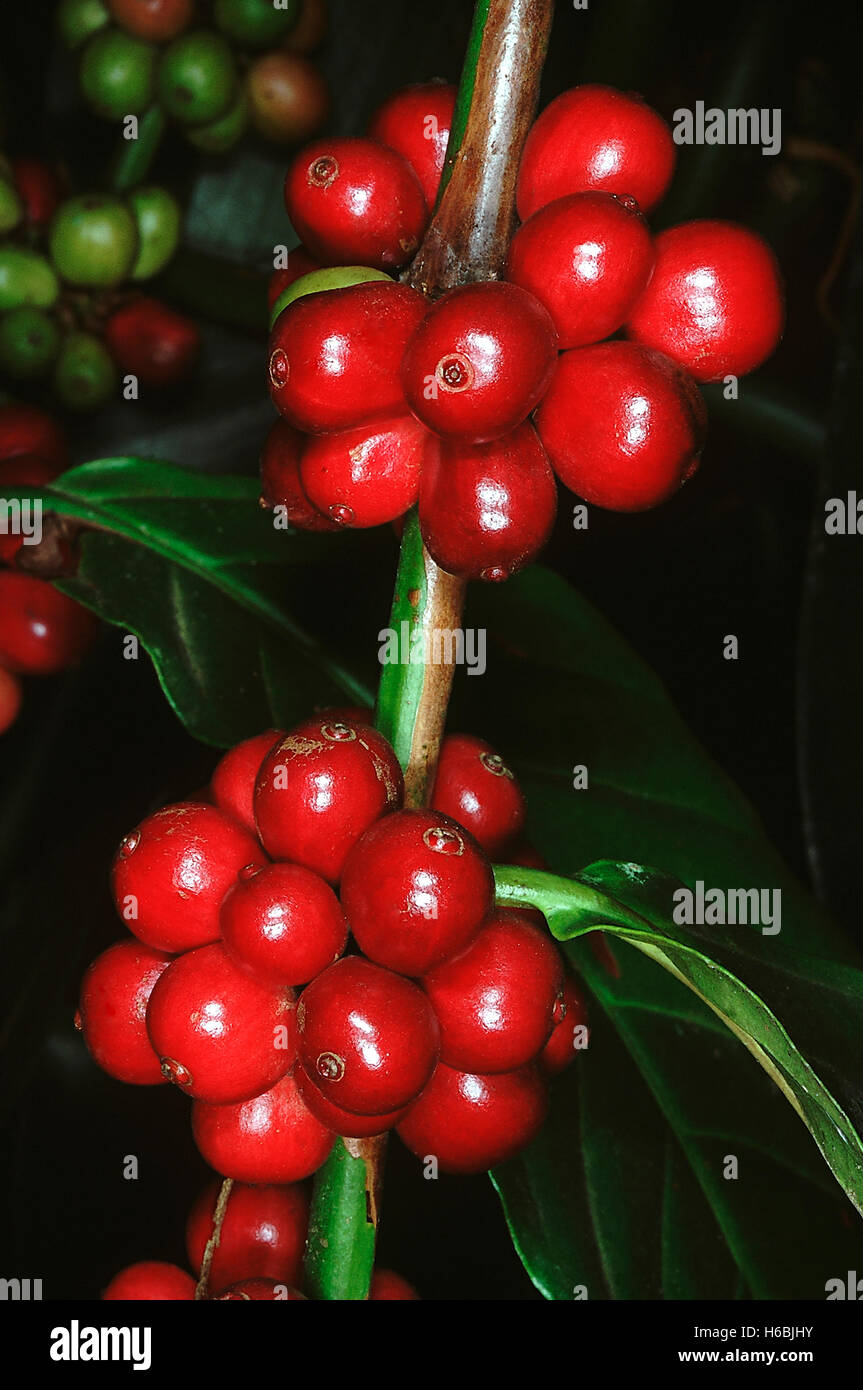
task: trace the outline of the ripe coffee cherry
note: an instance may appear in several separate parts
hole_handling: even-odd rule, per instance
[[[153,1046],[161,1059],[163,1074],[194,1098],[218,1104],[228,1104],[252,1098],[276,1083],[291,1067],[296,1057],[295,1002],[292,991],[270,987],[250,978],[232,961],[221,943],[196,948],[173,961],[154,987],[147,1012],[147,1029]]]
[[[410,976],[419,976],[470,944],[493,903],[493,876],[489,860],[471,835],[447,816],[432,810],[406,810],[382,819],[369,829],[347,858],[342,879],[341,901],[356,941],[364,953],[379,964]]]
[[[706,411],[702,396],[690,376],[663,354],[629,343],[611,341],[563,353],[554,380],[536,415],[536,426],[553,466],[564,484],[587,501],[615,511],[634,512],[654,507],[672,496],[696,469],[706,433]]]
[[[46,581],[31,575],[14,571],[1,571],[0,576],[0,665],[17,674],[52,675],[76,664],[89,648],[97,630],[97,621],[91,613]]]
[[[15,676],[0,665],[0,734],[5,733],[14,723],[20,710],[22,699],[22,692],[20,683]]]
[[[298,864],[282,863],[245,868],[221,905],[220,924],[225,947],[237,966],[266,984],[278,987],[303,985],[340,957],[347,944],[348,926],[334,891],[320,876]]]
[[[274,326],[281,313],[297,300],[302,297],[327,291],[343,289],[370,282],[394,284],[392,277],[385,272],[368,267],[358,266],[335,266],[331,267],[319,267],[300,277],[283,289],[272,307],[270,315],[270,329]]]
[[[103,1301],[194,1301],[196,1282],[187,1272],[170,1263],[153,1261],[145,1261],[128,1266],[113,1278],[102,1295]]]
[[[270,278],[268,286],[268,306],[271,310],[282,293],[297,280],[308,274],[321,269],[320,263],[316,260],[300,245],[292,249],[288,254],[288,263],[285,267],[275,270]]]
[[[250,67],[247,77],[247,90],[252,122],[256,130],[267,140],[280,145],[297,144],[310,138],[326,121],[330,108],[329,90],[323,76],[311,61],[303,56],[282,51],[274,51],[257,58]]]
[[[0,461],[0,496],[7,497],[16,492],[28,488],[37,493],[54,479],[58,470],[44,459],[32,454],[19,454],[14,457]],[[0,531],[0,561],[10,565],[23,544],[24,536],[10,531]]]
[[[124,941],[109,948],[93,961],[84,976],[76,1025],[81,1028],[86,1045],[95,1062],[112,1077],[129,1084],[152,1085],[164,1082],[160,1060],[152,1048],[146,1026],[146,1010],[154,985],[171,962],[170,956],[133,941]]]
[[[460,1072],[440,1063],[421,1096],[398,1127],[398,1134],[409,1150],[420,1158],[435,1155],[442,1172],[478,1173],[511,1159],[536,1136],[547,1114],[547,1090],[545,1082],[534,1065],[498,1075],[487,1076]]]
[[[21,200],[24,218],[29,226],[40,229],[47,226],[60,204],[63,194],[63,185],[59,176],[52,167],[40,161],[28,159],[16,159],[11,162],[15,188]]]
[[[288,523],[300,529],[320,532],[338,530],[338,523],[319,513],[307,497],[300,478],[300,453],[304,437],[284,420],[277,420],[268,433],[261,455],[261,504],[273,508],[284,508]]]
[[[370,125],[368,135],[405,157],[421,184],[428,209],[434,209],[444,164],[456,98],[456,87],[441,81],[434,81],[406,87],[392,94],[379,108]]]
[[[278,316],[271,333],[269,371],[271,397],[280,413],[298,428],[313,433],[345,429],[405,408],[401,379],[401,362],[409,339],[425,313],[426,301],[417,291],[396,283],[371,282],[301,297]]]
[[[320,512],[341,526],[352,528],[369,528],[389,522],[404,514],[416,501],[428,434],[424,426],[409,414],[384,418],[346,431],[315,436],[309,439],[301,455],[300,478],[306,495]]]
[[[407,1112],[408,1106],[386,1114],[370,1116],[354,1114],[341,1108],[325,1098],[301,1066],[296,1068],[294,1073],[299,1092],[308,1108],[326,1128],[343,1137],[352,1138],[372,1137],[384,1133],[395,1126]]]
[[[501,437],[523,422],[547,389],[557,358],[556,334],[552,320],[538,298],[515,285],[493,282],[455,288],[444,295],[432,306],[406,348],[402,376],[406,397],[415,415],[442,437],[485,441]]]
[[[168,806],[148,817],[122,840],[114,860],[112,882],[115,905],[124,922],[137,937],[155,949],[171,952],[183,951],[215,941],[219,936],[219,912],[224,896],[245,864],[263,864],[266,858],[255,838],[231,816],[205,803],[189,801]]]
[[[195,0],[107,0],[108,8],[114,21],[127,32],[156,43],[168,42],[183,31],[191,21]]]
[[[262,1278],[293,1284],[300,1282],[309,1211],[309,1195],[303,1185],[255,1186],[235,1184],[230,1194],[221,1228],[219,1242],[214,1251],[209,1274],[209,1289],[214,1297],[239,1280]],[[186,1225],[186,1248],[191,1267],[197,1271],[201,1268],[206,1246],[214,1230],[214,1215],[221,1185],[217,1179],[206,1187],[194,1204]]]
[[[402,1276],[391,1270],[385,1269],[376,1269],[373,1274],[369,1294],[369,1301],[419,1301],[419,1296],[415,1289]]]
[[[269,1090],[244,1102],[228,1105],[215,1105],[197,1102],[192,1106],[192,1125],[195,1142],[204,1159],[219,1173],[247,1183],[262,1184],[281,1184],[297,1182],[310,1176],[324,1162],[336,1138],[306,1107],[298,1091],[294,1077],[288,1074]]]
[[[555,1023],[563,1016],[564,971],[560,955],[549,934],[515,911],[500,909],[493,913],[464,952],[434,969],[422,981],[439,1021],[441,1032],[441,1060],[449,1066],[465,1071],[493,1074],[512,1071],[535,1059],[548,1041]]]
[[[385,270],[401,267],[415,255],[429,216],[420,182],[405,158],[374,140],[352,137],[321,139],[304,148],[289,168],[285,182],[285,205],[292,224],[311,253],[327,264],[362,264]]]
[[[210,784],[212,798],[219,809],[234,817],[253,835],[257,834],[254,815],[253,798],[256,779],[264,758],[276,742],[285,737],[282,731],[270,729],[243,741],[224,754],[214,770]]]
[[[564,1071],[574,1060],[577,1052],[586,1046],[583,1030],[587,1028],[588,1017],[585,1000],[570,976],[566,976],[563,996],[564,1016],[557,1022],[547,1043],[537,1059],[541,1071],[548,1076],[554,1076]]]
[[[199,354],[201,341],[200,332],[195,322],[155,299],[142,297],[133,299],[110,315],[105,324],[105,336],[112,355],[123,373],[133,373],[143,385],[168,386],[183,380],[190,372]]]
[[[542,301],[554,321],[561,349],[599,341],[618,330],[649,281],[655,256],[649,231],[634,202],[603,192],[587,192],[560,199],[539,210],[518,230],[510,246],[506,277]]]
[[[364,832],[381,816],[400,805],[403,794],[403,774],[391,747],[381,735],[368,726],[317,718],[306,721],[293,730],[267,755],[261,767],[255,793],[255,814],[261,840],[271,857],[300,863],[334,884],[340,878],[346,855]]]
[[[423,539],[433,559],[445,571],[468,578],[502,582],[535,558],[550,536],[556,514],[557,492],[549,461],[533,427],[527,422],[502,439],[482,444],[449,442],[428,450],[420,482],[419,513]]]
[[[52,466],[55,474],[64,470],[69,464],[68,449],[63,432],[48,413],[28,405],[11,404],[0,407],[0,461],[23,455],[36,456]]]
[[[384,1115],[405,1106],[419,1094],[434,1070],[439,1050],[439,1028],[428,999],[416,984],[355,955],[332,964],[304,990],[297,1013],[300,1062],[323,1096],[335,1105],[361,1115]]]
[[[469,735],[447,735],[442,742],[434,787],[430,803],[433,808],[444,813],[468,829],[491,859],[499,858],[513,839],[522,832],[525,815],[525,800],[517,780],[500,755],[488,743]]]
[[[686,223],[663,232],[655,239],[656,265],[653,278],[629,317],[626,334],[633,340],[661,351],[685,367],[699,381],[716,381],[728,375],[743,375],[757,368],[774,350],[782,334],[784,318],[783,293],[779,270],[772,250],[757,233],[733,223],[703,220]]]
[[[596,190],[633,197],[645,215],[661,200],[672,178],[677,153],[668,124],[640,98],[596,83],[573,88],[553,100],[539,116],[528,135],[519,171],[517,195],[518,214],[523,222],[544,205],[573,193]]]

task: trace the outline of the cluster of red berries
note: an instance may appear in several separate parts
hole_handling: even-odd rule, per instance
[[[510,854],[525,821],[523,793],[501,757],[480,739],[453,735],[444,740],[430,809],[403,809],[403,776],[393,750],[361,711],[332,711],[307,720],[286,735],[270,729],[230,750],[217,765],[206,796],[167,807],[145,819],[120,845],[113,868],[114,903],[136,939],[113,945],[92,964],[84,979],[77,1021],[93,1058],[115,1078],[140,1085],[171,1081],[193,1099],[193,1135],[203,1157],[218,1173],[246,1184],[281,1185],[301,1181],[322,1165],[337,1136],[371,1137],[394,1127],[409,1149],[446,1171],[478,1173],[511,1157],[535,1136],[546,1113],[547,1077],[565,1068],[585,1039],[584,1005],[550,936],[529,912],[496,909],[491,856]]]
[[[19,675],[53,675],[77,663],[92,642],[98,624],[93,614],[45,580],[14,567],[15,561],[25,542],[20,530],[12,530],[12,511],[5,504],[25,487],[42,488],[66,468],[69,456],[64,435],[50,416],[30,406],[10,405],[0,408],[0,620],[0,733],[5,732],[17,717],[22,697]]]
[[[556,512],[556,477],[589,503],[620,511],[641,511],[668,499],[696,469],[706,430],[706,410],[697,383],[751,372],[775,349],[783,324],[782,290],[775,260],[764,240],[744,227],[717,221],[692,221],[652,237],[645,219],[671,183],[676,151],[668,125],[639,98],[601,86],[577,87],[554,100],[531,127],[519,172],[517,200],[521,223],[511,243],[503,281],[456,287],[434,302],[389,276],[410,262],[426,229],[442,169],[454,98],[453,88],[432,84],[397,93],[377,116],[369,138],[321,140],[301,151],[286,175],[285,205],[303,246],[277,282],[269,361],[270,394],[282,417],[266,441],[262,462],[263,498],[301,528],[365,527],[395,520],[416,502],[426,547],[443,570],[471,578],[503,580],[536,556],[549,536]]]
[[[90,107],[103,118],[118,121],[130,116],[143,116],[156,103],[181,127],[190,143],[211,154],[232,149],[250,126],[266,139],[279,144],[294,144],[310,137],[325,121],[330,103],[324,78],[306,55],[321,44],[328,23],[324,0],[213,0],[204,16],[195,0],[62,0],[59,15],[60,32],[70,49],[81,50],[79,84]]]

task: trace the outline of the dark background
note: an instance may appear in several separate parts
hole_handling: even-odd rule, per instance
[[[862,943],[855,879],[860,832],[860,537],[823,544],[823,501],[863,482],[859,465],[861,247],[847,247],[824,314],[817,289],[841,242],[852,182],[835,156],[860,160],[859,20],[856,6],[734,3],[708,7],[660,0],[597,0],[585,14],[558,0],[543,100],[580,80],[600,80],[640,91],[668,118],[679,105],[782,107],[785,149],[775,160],[749,149],[685,149],[659,226],[694,214],[738,218],[761,230],[777,249],[788,285],[789,322],[785,340],[770,365],[742,384],[738,403],[711,400],[711,433],[700,472],[679,496],[659,511],[630,518],[592,511],[589,531],[572,538],[569,498],[563,498],[557,534],[545,558],[589,596],[661,675],[692,729],[755,803],[778,847]],[[61,679],[29,682],[21,720],[0,742],[0,899],[4,995],[2,1105],[3,1153],[0,1275],[43,1278],[47,1298],[93,1297],[123,1264],[143,1258],[183,1259],[185,1213],[207,1174],[190,1141],[187,1100],[173,1090],[123,1087],[96,1071],[71,1025],[80,975],[89,959],[119,935],[107,891],[107,867],[118,839],[149,809],[186,794],[206,779],[216,756],[187,737],[166,704],[148,662],[121,660],[121,633],[107,629],[85,667]],[[236,327],[264,284],[222,264],[265,270],[274,242],[290,238],[279,195],[285,162],[250,144],[243,161],[198,163],[174,140],[162,150],[152,176],[182,190],[190,202],[190,246],[203,254],[222,321],[207,320],[205,357],[193,391],[156,408],[126,403],[88,423],[70,422],[75,461],[117,453],[150,453],[199,467],[252,472],[269,420],[262,335]],[[526,1299],[538,1297],[516,1261],[491,1187],[482,1179],[423,1182],[418,1166],[395,1142],[391,1147],[379,1260],[412,1278],[427,1299]],[[472,7],[466,0],[439,0],[431,7],[390,0],[332,0],[332,36],[319,56],[334,91],[333,131],[360,133],[377,103],[395,87],[438,75],[457,80]],[[105,182],[114,132],[85,112],[75,93],[73,64],[53,45],[51,4],[2,7],[0,45],[7,152],[63,160],[78,191]],[[371,548],[349,625],[372,634],[387,620],[395,547],[384,533]],[[186,304],[195,297],[187,257],[166,281],[165,293]],[[251,179],[259,197],[244,221],[234,214]],[[740,660],[720,660],[722,637],[739,636]],[[140,1180],[122,1181],[125,1154],[139,1156]]]

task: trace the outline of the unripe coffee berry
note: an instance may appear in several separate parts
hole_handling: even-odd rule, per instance
[[[555,470],[565,485],[587,501],[614,511],[635,512],[654,507],[672,496],[696,469],[706,433],[706,409],[699,389],[689,375],[663,354],[634,344],[614,341],[562,353],[553,383],[537,412],[534,422]]]
[[[525,801],[520,787],[511,770],[497,752],[487,743],[470,735],[446,735],[442,742],[430,805],[467,828],[492,860],[499,859],[513,839],[522,832],[525,815]]]
[[[304,436],[284,420],[277,420],[268,433],[261,455],[261,504],[273,508],[283,508],[286,520],[293,526],[300,529],[319,532],[338,530],[338,523],[319,513],[309,500],[302,484],[299,469]]]
[[[288,170],[284,187],[285,205],[292,224],[310,253],[326,264],[361,264],[385,270],[399,268],[415,256],[428,219],[426,201],[416,173],[401,155],[374,140],[352,137],[321,139],[302,149]]]
[[[401,516],[416,502],[427,437],[426,428],[410,415],[400,414],[344,431],[311,437],[302,452],[300,466],[300,481],[311,503],[323,514],[341,526],[352,528],[367,528],[387,523]]]
[[[124,922],[137,937],[155,949],[176,953],[214,941],[219,937],[219,912],[223,898],[243,867],[251,863],[262,864],[267,860],[255,838],[238,822],[213,806],[191,801],[168,806],[148,817],[121,842],[113,864],[113,888],[115,905]]]
[[[268,307],[272,309],[283,292],[299,279],[321,269],[320,263],[308,253],[304,246],[300,245],[289,250],[287,265],[274,271],[270,278],[268,286]]]
[[[341,956],[347,943],[348,926],[334,891],[321,877],[298,864],[282,863],[244,869],[222,904],[220,919],[222,936],[229,955],[240,968],[265,983],[279,987],[305,984]]]
[[[296,1055],[295,1002],[292,990],[272,988],[250,978],[230,958],[221,942],[189,951],[172,962],[154,987],[147,1011],[147,1032],[162,1064],[163,1074],[194,1098],[220,1104],[244,1101],[269,1088],[292,1067]]]
[[[291,1285],[297,1284],[302,1279],[302,1261],[308,1225],[309,1196],[302,1184],[254,1186],[235,1183],[230,1194],[209,1271],[209,1290],[214,1297],[239,1280],[265,1278]],[[208,1184],[193,1206],[186,1225],[186,1248],[192,1270],[200,1270],[207,1244],[214,1231],[214,1214],[221,1186],[218,1180]]]
[[[293,1076],[288,1074],[269,1090],[239,1104],[219,1105],[196,1102],[192,1108],[192,1127],[196,1144],[205,1161],[220,1174],[243,1182],[258,1184],[282,1184],[300,1181],[314,1173],[325,1160],[335,1141],[335,1134],[325,1127],[304,1104]]]
[[[547,1113],[547,1086],[534,1065],[498,1075],[489,1076],[459,1072],[440,1063],[421,1096],[398,1127],[398,1134],[409,1150],[420,1158],[435,1156],[441,1171],[470,1174],[491,1168],[513,1157],[537,1135]]]
[[[350,1138],[373,1137],[384,1133],[395,1126],[406,1115],[408,1107],[402,1107],[395,1111],[373,1116],[359,1115],[345,1110],[324,1097],[313,1080],[309,1078],[302,1066],[297,1066],[294,1073],[299,1092],[308,1108],[326,1128],[343,1137]]]
[[[102,1295],[103,1301],[194,1301],[196,1282],[187,1272],[170,1263],[153,1261],[144,1261],[129,1266],[114,1276]]]
[[[155,984],[171,962],[172,957],[135,941],[124,941],[109,948],[92,962],[83,979],[76,1024],[81,1030],[88,1050],[96,1063],[113,1078],[130,1084],[153,1085],[165,1082],[160,1059],[152,1047],[146,1028],[146,1010]]]
[[[535,296],[551,314],[562,349],[596,342],[613,334],[624,322],[650,279],[655,256],[649,230],[636,205],[614,195],[591,191],[555,201],[534,214],[517,232],[509,248],[506,277]]]
[[[564,1011],[537,1060],[541,1071],[548,1076],[554,1076],[564,1071],[575,1059],[577,1052],[587,1048],[587,1028],[588,1018],[586,1004],[583,996],[571,977],[566,976],[563,995]]]
[[[10,570],[0,572],[0,665],[17,674],[52,675],[78,663],[91,645],[97,630],[97,621],[93,614],[48,582],[29,574]]]
[[[434,1070],[439,1050],[439,1028],[428,998],[416,984],[355,955],[336,962],[305,988],[298,1008],[299,1054],[303,1068],[325,1098],[341,1108],[363,1115],[384,1115],[405,1106],[419,1094]]]
[[[493,876],[489,860],[471,835],[447,816],[432,810],[406,810],[386,817],[372,826],[349,854],[342,877],[341,901],[356,941],[364,953],[379,964],[409,976],[419,976],[470,944],[493,903]]]
[[[549,383],[557,359],[557,336],[550,316],[538,298],[515,285],[493,282],[454,288],[432,305],[407,347],[401,376],[409,405],[421,421],[442,437],[483,441],[501,437],[523,422],[543,395]]]
[[[217,807],[237,820],[253,835],[257,835],[253,802],[255,783],[264,758],[273,746],[285,736],[281,730],[269,729],[236,745],[225,753],[215,768],[210,781],[210,793]]]
[[[557,489],[547,455],[532,425],[527,422],[502,439],[483,444],[449,441],[428,449],[420,482],[419,517],[424,542],[436,563],[447,572],[467,578],[497,582],[507,579],[535,558],[549,539],[556,515]]]
[[[518,215],[523,221],[554,200],[583,191],[596,190],[633,197],[646,215],[660,200],[670,184],[676,159],[676,148],[668,124],[640,98],[596,83],[565,91],[545,108],[529,131],[519,171],[517,194]]]
[[[371,137],[399,153],[408,161],[420,182],[428,209],[434,207],[443,170],[456,98],[456,88],[440,80],[403,88],[386,99],[373,118],[368,132]]]
[[[660,233],[655,242],[656,264],[652,279],[628,318],[627,335],[636,342],[661,351],[683,366],[699,381],[718,381],[728,375],[741,376],[757,368],[775,349],[781,336],[784,320],[783,290],[777,263],[770,246],[755,232],[732,223],[706,220],[689,222]]]

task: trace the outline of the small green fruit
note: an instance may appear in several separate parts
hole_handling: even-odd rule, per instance
[[[168,46],[161,61],[157,78],[159,94],[164,106],[173,117],[191,125],[211,123],[226,113],[236,95],[237,73],[231,48],[222,36],[211,30],[198,30],[181,35]]]
[[[131,271],[131,279],[144,280],[156,275],[167,263],[175,253],[180,238],[181,226],[181,210],[175,198],[164,188],[152,186],[136,188],[129,196],[128,201],[137,225],[138,241],[138,253]]]
[[[112,28],[99,33],[89,41],[83,56],[80,72],[81,86],[88,103],[100,116],[117,121],[128,115],[141,115],[153,99],[155,66],[157,51],[155,46],[119,30]]]
[[[248,127],[250,115],[250,106],[246,84],[242,83],[238,90],[236,100],[226,113],[215,121],[202,126],[190,127],[186,132],[188,140],[196,147],[208,153],[220,154],[231,150],[240,140]]]
[[[19,380],[35,379],[46,374],[57,355],[60,343],[60,331],[54,319],[44,310],[24,305],[7,313],[0,320],[0,367],[12,377]]]
[[[213,15],[215,25],[242,48],[257,49],[273,46],[296,24],[301,8],[301,0],[280,0],[277,6],[273,0],[215,0]]]
[[[116,369],[108,350],[100,339],[86,332],[72,332],[64,341],[56,365],[53,378],[54,389],[65,406],[71,410],[84,412],[96,409],[106,403],[116,392],[118,379]]]
[[[48,261],[36,251],[13,245],[0,246],[0,313],[26,305],[42,308],[51,308],[59,297],[60,287],[56,274]]]
[[[87,195],[69,200],[61,206],[51,226],[49,247],[52,259],[61,276],[74,285],[90,288],[109,288],[118,284],[128,277],[138,253],[138,235],[134,216],[128,205],[119,198],[108,195]]]
[[[78,48],[89,38],[109,23],[110,15],[102,0],[62,0],[58,10],[57,20],[60,34],[63,41],[70,49]]]
[[[9,232],[18,224],[23,214],[23,209],[21,201],[13,184],[5,177],[0,176],[0,235]]]
[[[345,288],[358,284],[375,281],[390,281],[391,277],[379,270],[360,266],[337,266],[311,272],[297,279],[283,291],[275,302],[271,311],[270,329],[281,313],[296,300],[307,295],[325,291]]]

